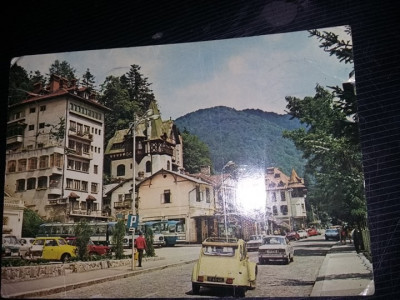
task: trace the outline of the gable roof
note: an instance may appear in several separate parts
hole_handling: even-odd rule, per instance
[[[194,183],[201,184],[205,184],[209,185],[210,183],[207,182],[200,179],[195,178],[191,176],[177,172],[172,171],[163,169],[161,169],[145,179],[136,185],[140,186],[146,182],[151,181],[154,177],[165,174],[169,174],[173,176],[180,177]]]

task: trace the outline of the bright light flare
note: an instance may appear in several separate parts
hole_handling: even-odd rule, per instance
[[[237,194],[237,198],[238,204],[240,208],[244,213],[248,214],[257,210],[262,211],[264,210],[266,199],[266,194],[265,179],[263,174],[252,174],[251,176],[247,176],[239,179],[238,184]]]

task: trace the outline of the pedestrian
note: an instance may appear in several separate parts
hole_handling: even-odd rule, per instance
[[[360,232],[358,228],[356,228],[353,233],[353,240],[355,249],[358,254],[360,251],[362,240],[361,232]]]
[[[342,244],[346,244],[347,233],[345,228],[343,227],[342,226],[341,233],[341,240]]]
[[[145,238],[143,237],[143,233],[141,232],[139,232],[139,236],[135,241],[135,248],[137,249],[138,253],[138,267],[142,267],[142,264],[143,252],[147,247]]]

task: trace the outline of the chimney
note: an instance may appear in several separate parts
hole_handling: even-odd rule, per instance
[[[210,166],[201,166],[200,169],[200,173],[204,175],[210,176],[211,175],[211,171]]]
[[[49,92],[51,93],[56,91],[59,90],[60,86],[60,77],[58,75],[52,74],[50,78],[50,88]]]
[[[39,80],[39,82],[36,82],[34,85],[33,93],[38,94],[41,92],[42,88],[42,84]]]

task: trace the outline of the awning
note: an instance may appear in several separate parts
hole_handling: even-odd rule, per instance
[[[94,196],[90,195],[87,195],[89,196],[85,199],[88,201],[96,201],[96,198]]]
[[[80,196],[73,192],[71,192],[68,197],[71,198],[80,198]]]

